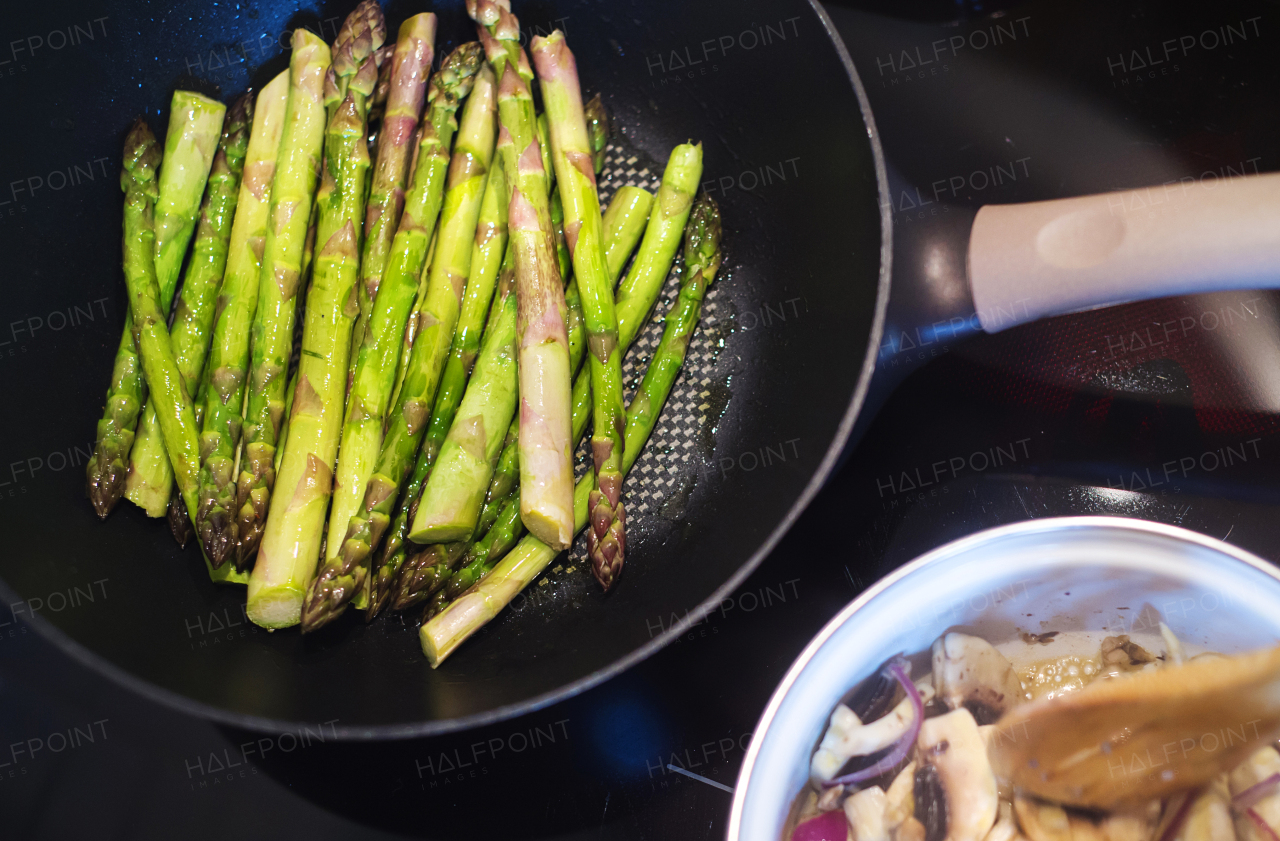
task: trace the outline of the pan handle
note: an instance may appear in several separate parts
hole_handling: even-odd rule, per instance
[[[1033,203],[983,206],[977,213],[969,242],[968,269],[974,301],[983,330],[994,332],[1043,317],[1144,299],[1217,290],[1280,287],[1280,172],[1211,182],[1189,179],[1141,189]]]

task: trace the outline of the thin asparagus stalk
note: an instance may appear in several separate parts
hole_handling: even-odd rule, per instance
[[[208,178],[190,260],[182,283],[171,333],[171,342],[188,394],[198,396],[215,313],[215,303],[223,278],[231,229],[247,147],[252,111],[252,97],[247,93],[237,99],[227,113],[218,147]],[[146,409],[131,458],[136,467],[128,482],[130,499],[149,510],[162,494],[166,498],[171,528],[182,545],[190,531],[184,506],[171,504],[175,500],[174,475],[165,451],[153,409]],[[202,412],[197,404],[195,415],[199,425]]]
[[[393,61],[396,45],[386,44],[374,53],[374,60],[378,70],[378,77],[374,90],[369,99],[368,116],[368,147],[371,160],[379,161],[379,138],[390,92]],[[372,192],[372,178],[365,188],[367,192],[365,199],[367,208]],[[409,144],[414,131],[410,131]],[[421,110],[421,102],[419,102],[419,113]],[[425,75],[422,82],[425,84]]]
[[[380,309],[364,346],[351,391],[351,405],[342,444],[342,461],[328,536],[329,555],[312,583],[303,611],[303,629],[310,632],[337,617],[362,586],[369,567],[362,562],[368,555],[355,546],[347,555],[342,552],[352,517],[357,513],[382,442],[383,418],[395,377],[395,357],[416,284],[407,282],[397,285],[392,301]],[[435,256],[430,268],[427,294],[422,311],[429,317],[414,342],[412,355],[421,359],[426,378],[438,381],[459,313],[483,196],[493,155],[496,128],[494,83],[488,68],[481,68],[466,104],[451,165]]]
[[[258,96],[230,238],[226,268],[216,310],[216,318],[202,392],[201,469],[197,526],[201,543],[213,567],[220,567],[234,552],[238,539],[237,521],[234,516],[236,492],[234,469],[240,431],[251,327],[257,305],[261,254],[266,236],[272,186],[289,93],[289,73],[285,70],[268,83]]]
[[[598,92],[584,105],[584,110],[594,173],[598,176],[603,170],[610,131],[610,121],[601,96]]]
[[[617,189],[602,218],[605,232],[605,259],[614,285],[645,229],[653,204],[653,194],[643,188],[625,185]],[[628,234],[611,239],[608,235],[611,230],[623,230]]]
[[[121,183],[126,195],[124,217],[124,266],[134,333],[146,381],[159,418],[160,428],[184,499],[190,511],[194,512],[199,461],[196,425],[191,401],[175,359],[166,324],[167,318],[160,305],[160,292],[155,273],[154,239],[155,169],[160,159],[155,137],[145,122],[138,119],[126,139]]]
[[[688,228],[685,250],[686,269],[678,300],[667,317],[663,337],[628,411],[625,471],[630,470],[651,433],[682,367],[687,347],[699,317],[703,298],[720,265],[720,218],[715,202],[704,195],[699,201]],[[485,578],[420,628],[420,643],[433,668],[502,609],[555,558],[557,552],[529,534]],[[575,490],[575,525],[578,530],[587,525],[590,477],[585,477]]]
[[[251,561],[261,540],[275,477],[273,466],[282,413],[297,310],[297,298],[310,211],[317,192],[318,165],[325,135],[324,80],[330,66],[331,50],[321,39],[301,28],[294,31],[290,69],[290,88],[271,197],[268,226],[262,254],[257,303],[251,335],[252,349],[237,488],[237,565],[243,570]],[[349,51],[350,33],[345,25],[334,47]]]
[[[485,502],[480,514],[476,528],[476,535],[485,535],[492,527],[503,507],[518,487],[518,418],[513,420],[508,428],[501,453],[485,496]]]
[[[569,278],[566,295],[570,286],[577,287],[571,275],[572,268],[570,255],[563,229],[564,217],[563,207],[558,191],[552,191],[550,198],[550,216],[554,237],[558,267],[562,277]]]
[[[358,360],[376,295],[384,273],[404,201],[404,192],[419,117],[423,109],[426,86],[433,61],[437,21],[433,13],[422,13],[409,18],[401,25],[391,61],[385,96],[385,105],[378,134],[377,158],[370,184],[370,193],[364,225],[365,243],[361,259],[359,293],[360,314],[353,332],[353,360]]]
[[[287,439],[258,557],[249,582],[247,613],[251,621],[265,628],[287,627],[299,623],[304,594],[313,575],[322,544],[343,417],[352,329],[359,310],[356,301],[360,247],[360,230],[364,216],[365,181],[370,167],[367,145],[367,105],[378,76],[373,54],[381,45],[385,28],[377,0],[364,0],[343,24],[360,34],[346,43],[339,34],[333,63],[325,83],[326,98],[341,92],[342,102],[334,108],[325,133],[321,215],[317,223],[317,249],[307,301],[302,346]],[[339,79],[348,70],[345,84]]]
[[[374,602],[375,612],[389,597],[386,593],[394,588],[394,608],[400,611],[420,602],[443,584],[467,547],[468,540],[408,555],[402,547],[379,568],[378,599]],[[504,518],[510,515],[502,509],[515,485],[515,478],[518,473],[518,441],[519,423],[517,418],[507,428],[505,445],[487,492],[480,486],[457,485],[457,494],[478,494],[485,502],[474,528],[466,537],[486,534],[501,511]],[[607,245],[615,245],[623,241],[630,244],[612,250],[616,260],[608,266],[610,284],[616,278],[643,230],[645,219],[614,212],[605,231]],[[589,372],[578,374],[573,393],[571,435],[575,443],[581,439],[590,416],[591,405]],[[580,311],[576,310],[576,285],[570,282],[566,295],[567,321],[578,328],[569,330],[570,368],[576,372],[583,361],[585,350]],[[516,499],[515,524],[508,527],[510,541],[502,544],[494,558],[498,557],[524,533]],[[513,318],[515,314],[496,306],[485,335],[507,328],[497,327],[502,317]],[[428,505],[420,500],[406,506],[410,519]],[[517,381],[513,378],[507,387],[514,389]],[[498,479],[504,469],[511,475]],[[445,503],[433,502],[432,507]]]
[[[179,90],[173,94],[164,158],[159,181],[159,197],[153,210],[156,257],[155,267],[162,311],[169,311],[186,247],[190,239],[221,130],[225,109],[224,105],[194,92]],[[145,385],[128,314],[117,351],[103,418],[98,422],[96,449],[86,468],[87,492],[99,516],[104,519],[128,488],[135,434],[145,399]],[[150,516],[163,516],[165,501],[156,503],[147,510]],[[162,450],[151,458],[165,459]]]

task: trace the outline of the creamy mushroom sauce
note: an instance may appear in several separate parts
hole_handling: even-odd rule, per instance
[[[838,705],[812,758],[810,782],[794,802],[783,832],[782,841],[1280,841],[1280,785],[1259,786],[1266,794],[1233,804],[1232,798],[1280,773],[1280,752],[1270,745],[1203,789],[1192,804],[1182,809],[1186,794],[1106,814],[1075,809],[1019,795],[1000,786],[987,762],[985,745],[998,715],[1017,703],[1074,692],[1091,682],[1211,653],[1187,650],[1163,624],[1160,634],[1110,635],[1098,632],[1028,634],[995,647],[980,638],[953,632],[938,638],[930,649],[930,672],[913,680],[926,712],[918,735],[906,754],[876,777],[831,787],[828,782],[890,758],[915,721],[913,704],[888,676],[887,665],[848,696],[847,702],[865,707],[868,722],[845,704]]]

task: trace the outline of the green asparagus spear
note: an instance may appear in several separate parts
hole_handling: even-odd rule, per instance
[[[318,165],[325,135],[324,81],[330,66],[330,49],[322,40],[302,28],[294,31],[290,73],[290,89],[271,196],[269,220],[262,254],[257,303],[251,336],[252,348],[237,489],[238,567],[246,568],[261,541],[275,475],[273,467],[293,339],[304,247],[310,212],[317,190]],[[347,50],[341,32],[336,47]]]
[[[585,104],[584,109],[594,172],[597,176],[602,172],[610,133],[610,121],[602,100],[602,96],[598,93]]]
[[[205,375],[201,435],[202,462],[197,527],[204,550],[214,567],[219,567],[235,552],[238,530],[234,515],[236,491],[234,468],[239,438],[249,350],[249,334],[257,304],[260,261],[266,232],[271,192],[289,92],[289,73],[285,70],[268,83],[258,96],[230,238],[225,272],[216,309],[216,319]]]
[[[200,203],[224,127],[225,107],[220,103],[196,93],[179,91],[174,94],[170,128],[166,138],[166,152],[160,175],[160,195],[156,207],[156,273],[161,295],[159,302],[164,312],[168,313],[178,284],[178,276],[197,220]],[[163,516],[168,502],[172,475],[164,449],[155,410],[144,407],[135,443],[130,453],[125,496],[153,517]],[[182,358],[185,349],[174,345],[181,368],[189,368]],[[188,382],[188,393],[194,394],[194,384]],[[179,122],[175,132],[174,120]]]
[[[597,578],[606,591],[613,583],[607,571],[622,564],[625,548],[625,514],[621,502],[621,470],[625,415],[617,323],[611,284],[606,274],[602,232],[603,223],[597,195],[591,150],[575,59],[558,30],[546,38],[535,37],[532,49],[547,113],[559,192],[565,211],[565,231],[581,296],[591,369],[594,425],[592,449],[598,486],[590,501],[592,530],[588,533],[589,552]]]
[[[497,329],[486,334],[468,386],[436,463],[428,479],[413,522],[410,539],[420,543],[437,543],[461,540],[472,533],[506,432],[514,415],[516,404],[516,303],[515,296],[508,294],[500,304],[512,314],[499,319]]]
[[[166,314],[172,301],[182,260],[192,233],[204,188],[221,130],[225,106],[194,92],[179,90],[173,94],[163,167],[159,179],[159,197],[153,210],[156,254],[155,265],[160,293],[159,305]],[[135,432],[140,417],[154,417],[154,412],[143,414],[145,388],[128,314],[116,356],[104,414],[99,422],[95,451],[86,468],[88,494],[99,516],[105,518],[119,499],[130,489],[131,451],[135,442]],[[167,494],[164,501],[155,500],[148,510],[150,516],[163,516]],[[150,450],[150,459],[164,461],[163,447]]]
[[[368,147],[371,160],[378,161],[378,139],[384,118],[391,87],[391,80],[396,44],[385,44],[374,53],[374,60],[378,70],[378,77],[374,90],[369,99],[368,114]],[[367,187],[369,194],[365,199],[367,208],[372,192],[372,177]],[[421,102],[419,102],[419,112],[421,109]]]
[[[252,98],[247,92],[234,102],[223,123],[222,135],[210,172],[193,245],[193,252],[182,283],[171,333],[171,343],[189,395],[198,396],[215,313],[215,303],[223,278],[233,217],[237,202],[252,117]],[[147,409],[131,458],[137,467],[129,479],[130,498],[147,508],[162,495],[166,496],[171,529],[181,546],[191,529],[184,505],[173,503],[179,499],[173,482],[174,474],[164,449],[153,409]],[[195,413],[197,424],[201,421],[201,407],[197,399]]]
[[[406,609],[431,595],[431,589],[441,585],[470,541],[463,540],[460,547],[451,543],[440,551],[424,551],[408,556],[402,547],[393,552],[379,569],[378,588],[371,610],[374,614],[389,599],[388,592],[394,589],[394,609]],[[483,486],[458,486],[458,479],[453,480],[458,494],[479,494],[484,503],[475,527],[468,537],[487,534],[501,510],[504,521],[513,516],[515,522],[498,531],[506,537],[493,559],[500,557],[524,532],[517,499],[514,514],[502,509],[514,488],[518,465],[518,422],[517,418],[507,427],[504,449],[486,493]],[[645,221],[633,214],[611,213],[605,231],[607,250],[615,256],[608,266],[610,284],[617,277],[640,236]],[[575,442],[581,439],[590,416],[591,406],[589,373],[583,372],[574,384],[570,438]],[[580,327],[569,331],[570,369],[576,372],[584,359],[585,345]],[[485,336],[513,326],[498,326],[503,318],[514,319],[514,312],[495,306]],[[569,325],[581,323],[580,311],[576,311],[576,286],[571,282],[566,293]],[[408,517],[413,518],[427,503],[412,497],[415,501],[406,507]],[[512,281],[508,276],[501,287],[509,290]],[[514,389],[517,381],[513,377],[506,387]],[[620,201],[635,201],[625,195]],[[401,526],[402,513],[395,526]],[[392,539],[399,533],[393,529]]]
[[[371,322],[370,340],[361,350],[364,356],[354,379],[348,423],[343,435],[341,471],[328,533],[329,553],[310,589],[303,611],[303,631],[315,630],[342,613],[348,601],[364,586],[367,553],[357,546],[342,554],[352,519],[357,513],[382,442],[383,417],[394,381],[394,356],[400,350],[400,337],[416,287],[408,281],[396,287],[394,302],[378,309],[383,318]],[[465,107],[452,162],[434,259],[429,271],[428,290],[420,316],[419,334],[415,338],[412,352],[426,378],[437,382],[458,315],[493,150],[496,131],[494,86],[488,68],[481,68]],[[429,384],[427,394],[435,391],[435,384]],[[379,293],[380,301],[390,290]]]
[[[575,287],[576,295],[576,285],[571,275],[572,268],[570,255],[563,229],[564,217],[563,207],[558,192],[553,190],[550,197],[550,218],[553,229],[558,268],[563,278],[569,278],[566,294],[567,296],[569,287]]]
[[[720,218],[715,202],[703,195],[688,225],[685,250],[686,267],[678,300],[667,317],[662,339],[628,411],[625,470],[629,472],[651,433],[682,366],[687,346],[699,318],[702,300],[720,265]],[[475,631],[495,616],[556,557],[556,552],[530,534],[503,559],[485,579],[420,628],[420,641],[433,669]],[[575,528],[586,527],[588,512],[587,499],[591,483],[588,475],[575,490]]]
[[[606,234],[605,245],[605,260],[615,284],[645,229],[653,203],[653,194],[642,188],[628,185],[624,185],[617,190],[603,216],[603,223]],[[610,239],[608,235],[611,230],[622,231],[626,234]]]
[[[199,462],[196,425],[191,401],[175,359],[166,324],[167,320],[159,301],[160,292],[155,273],[154,239],[155,170],[160,158],[154,135],[144,121],[138,119],[126,139],[121,185],[126,194],[124,218],[124,267],[134,334],[146,381],[159,418],[160,429],[182,493],[190,512],[196,508],[196,486]]]
[[[485,535],[493,525],[503,507],[518,487],[518,418],[513,420],[507,431],[502,450],[485,496],[485,502],[480,514],[476,528],[476,535]]]
[[[386,265],[403,206],[404,192],[419,116],[422,112],[427,81],[433,61],[437,17],[431,13],[421,13],[410,18],[401,25],[391,61],[380,70],[380,80],[386,67],[390,67],[385,92],[385,109],[381,115],[376,162],[370,182],[370,193],[364,226],[365,243],[361,260],[359,294],[360,314],[353,331],[353,375],[377,293]]]
[[[352,329],[359,310],[356,295],[366,179],[370,165],[367,148],[367,105],[378,75],[373,53],[380,47],[385,29],[377,0],[364,0],[343,24],[360,35],[344,42],[341,32],[335,44],[334,62],[325,80],[326,100],[341,92],[341,103],[332,108],[325,134],[320,207],[312,281],[307,296],[301,354],[288,434],[258,556],[249,583],[247,610],[250,620],[267,629],[298,624],[305,592],[320,554],[342,424]]]

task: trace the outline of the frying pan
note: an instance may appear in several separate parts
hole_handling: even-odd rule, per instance
[[[304,25],[330,38],[352,3],[248,2],[237,8],[188,0],[122,2],[103,20],[100,7],[80,0],[51,11],[30,3],[11,13],[17,38],[0,58],[9,113],[22,116],[24,131],[0,137],[0,158],[10,170],[0,203],[0,245],[13,279],[0,297],[0,384],[11,408],[0,416],[0,524],[9,544],[0,556],[0,635],[27,621],[79,659],[150,697],[237,727],[274,731],[321,726],[341,739],[422,736],[481,725],[566,698],[624,669],[679,635],[733,590],[764,557],[820,487],[848,441],[871,379],[888,302],[892,235],[885,170],[871,115],[852,65],[821,10],[800,0],[685,3],[680,0],[563,0],[515,4],[526,35],[564,28],[589,91],[601,90],[616,120],[603,193],[625,182],[654,186],[669,149],[691,137],[704,142],[704,187],[719,201],[726,224],[727,268],[712,289],[684,373],[628,486],[630,558],[620,585],[603,597],[573,551],[434,672],[421,657],[413,624],[392,615],[366,626],[353,615],[314,635],[263,632],[245,621],[242,590],[211,585],[195,548],[179,551],[164,527],[126,503],[100,524],[83,496],[83,473],[126,303],[119,277],[119,145],[133,115],[145,113],[159,133],[171,89],[192,86],[226,98],[283,70],[288,31]],[[1089,232],[1112,248],[1099,263],[1062,269],[1102,280],[1066,296],[1060,275],[1036,275],[1035,229],[1014,242],[988,241],[981,214],[961,218],[933,242],[937,259],[909,258],[899,325],[921,315],[966,318],[973,329],[1009,327],[1010,319],[972,321],[967,311],[1007,312],[1006,286],[1025,320],[1065,309],[1194,288],[1205,275],[1191,270],[1180,287],[1157,289],[1140,256],[1118,267],[1132,282],[1116,283],[1106,260],[1126,255],[1127,232],[1067,223],[1065,254]],[[1248,285],[1276,263],[1275,218],[1257,208],[1236,250],[1253,255],[1213,281]],[[474,35],[460,1],[434,4],[440,22],[437,55]],[[969,242],[990,244],[996,271],[969,276]],[[657,339],[657,324],[639,339],[627,365],[630,373]],[[394,2],[387,8],[390,31],[423,4]],[[1215,243],[1200,229],[1201,252],[1213,253]],[[1031,275],[1040,285],[1017,289]]]

